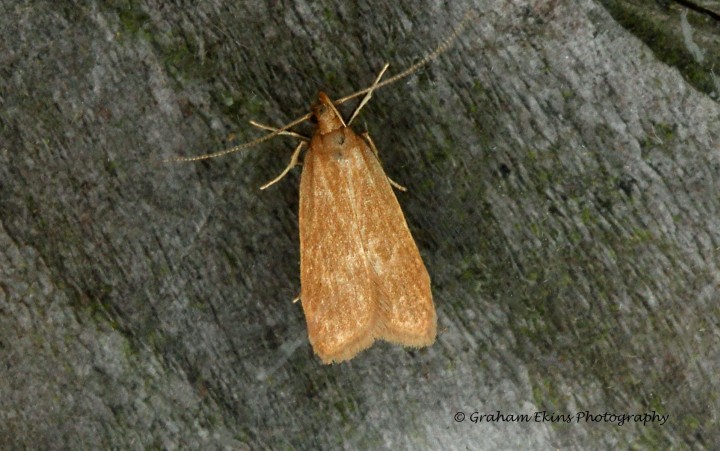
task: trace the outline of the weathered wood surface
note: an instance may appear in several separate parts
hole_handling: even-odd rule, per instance
[[[626,443],[649,448],[711,447],[718,442],[720,251],[720,111],[711,91],[700,91],[623,27],[600,4],[585,0],[516,0],[505,2],[223,2],[5,2],[0,8],[0,448],[394,448],[469,449],[587,447],[604,449]],[[389,176],[410,188],[399,199],[432,278],[441,334],[433,347],[418,352],[380,343],[345,365],[323,366],[309,349],[301,307],[290,302],[299,291],[297,214],[299,170],[265,193],[256,189],[284,168],[294,143],[282,137],[237,155],[199,164],[155,165],[158,159],[216,150],[258,136],[247,119],[280,125],[306,112],[320,88],[337,97],[368,85],[386,60],[395,73],[435,46],[472,4],[485,13],[444,57],[406,81],[378,91],[356,124],[371,131]],[[610,422],[471,423],[470,412],[511,414],[658,413],[669,415],[667,423]],[[453,419],[460,410],[469,417],[460,424]]]

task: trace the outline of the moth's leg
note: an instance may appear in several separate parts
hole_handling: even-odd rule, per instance
[[[348,126],[359,113],[362,108],[370,99],[374,90],[380,81],[383,75],[390,65],[386,63],[380,72],[375,81],[370,87],[369,90],[353,113],[349,121],[348,122]]]
[[[375,155],[379,162],[379,154],[377,149],[374,143],[367,132],[363,132],[362,136],[366,141]],[[390,184],[396,188],[402,191],[407,191],[407,188],[393,181],[390,177],[386,176]]]
[[[294,132],[290,131],[281,131],[278,135],[290,136],[305,142],[309,142],[311,140],[304,136]],[[277,128],[256,122],[256,121],[251,120],[248,122],[252,125],[261,129],[270,131],[274,132],[278,130]]]
[[[262,186],[260,189],[263,190],[278,182],[280,180],[295,166],[297,165],[299,155],[302,149],[307,143],[302,140],[295,149],[292,155],[291,160],[287,167],[283,170],[281,174],[274,179]]]

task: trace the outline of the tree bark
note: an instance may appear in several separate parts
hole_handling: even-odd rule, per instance
[[[343,2],[213,1],[170,4],[161,1],[65,2],[15,0],[0,7],[0,448],[9,448],[390,448],[394,449],[609,448],[625,442],[644,448],[709,448],[718,441],[720,250],[720,116],[711,75],[700,85],[638,39],[610,1],[566,0]],[[482,14],[445,54],[407,79],[377,91],[354,126],[371,132],[387,174],[409,190],[397,195],[431,277],[440,333],[434,346],[416,351],[380,342],[348,363],[325,366],[311,353],[301,306],[290,301],[300,292],[297,217],[299,168],[265,192],[257,189],[284,169],[296,142],[283,136],[227,157],[195,163],[163,164],[162,159],[208,153],[261,136],[248,119],[279,126],[308,112],[320,89],[337,98],[370,85],[385,61],[393,74],[411,65],[445,38],[470,7]],[[681,22],[682,6],[670,4],[676,47],[712,62],[718,55]],[[609,414],[650,415],[669,415],[666,423],[650,417],[613,417]],[[309,135],[312,123],[297,128]],[[527,423],[508,415],[528,415]]]

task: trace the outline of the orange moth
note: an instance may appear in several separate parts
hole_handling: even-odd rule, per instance
[[[348,126],[376,89],[406,77],[445,51],[475,15],[471,10],[464,18],[454,32],[433,51],[411,67],[385,81],[380,81],[387,64],[370,87],[333,102],[325,93],[320,92],[312,112],[278,129],[251,122],[254,126],[273,131],[264,137],[223,151],[197,157],[177,158],[170,161],[194,161],[225,155],[257,144],[280,134],[290,135],[300,139],[289,164],[281,174],[260,189],[264,189],[278,181],[295,166],[303,146],[309,147],[304,158],[300,187],[299,220],[301,263],[301,293],[299,298],[306,318],[309,339],[314,351],[324,363],[340,362],[350,359],[379,339],[411,347],[431,346],[436,336],[436,314],[431,294],[430,279],[391,186],[404,190],[385,175],[378,159],[378,152],[368,134],[358,135]],[[364,94],[365,95],[347,124],[334,106]],[[317,126],[310,140],[287,130],[313,116],[317,121]]]
[[[427,346],[434,342],[436,334],[436,316],[430,288],[430,279],[389,182],[368,139],[359,136],[345,124],[328,97],[322,91],[313,111],[318,123],[305,158],[301,179],[299,217],[301,260],[301,300],[307,323],[310,342],[318,356],[326,363],[347,360],[379,339],[414,347]]]

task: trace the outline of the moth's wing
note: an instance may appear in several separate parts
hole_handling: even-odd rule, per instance
[[[362,159],[359,154],[331,137],[315,135],[304,160],[300,189],[299,222],[301,258],[301,301],[307,323],[309,339],[315,352],[324,363],[337,362],[349,359],[373,343],[375,324],[378,318],[376,292],[372,283],[373,277],[364,251],[360,227],[353,203],[357,201],[350,191],[355,183],[354,178],[365,177]]]
[[[360,222],[363,245],[378,285],[378,303],[380,316],[375,334],[379,338],[407,346],[427,346],[434,342],[436,335],[436,314],[432,299],[429,276],[390,184],[376,156],[360,136],[354,136],[363,146],[362,156],[366,167],[362,182],[354,192],[356,215]]]

